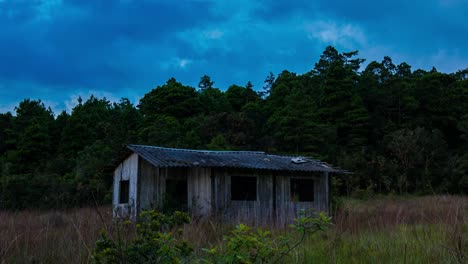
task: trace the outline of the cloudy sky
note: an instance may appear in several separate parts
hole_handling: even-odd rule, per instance
[[[215,82],[215,86],[224,89],[233,83],[243,85],[250,80],[258,90],[270,71],[277,74],[285,69],[301,74],[311,69],[326,46],[333,45],[340,51],[359,50],[361,58],[380,61],[387,54],[397,63],[406,62],[416,69],[429,69],[435,66],[439,71],[452,72],[468,67],[468,0],[382,0],[378,1],[342,0],[293,1],[289,0],[256,1],[236,0],[101,0],[0,0],[0,112],[10,111],[24,98],[41,99],[57,113],[63,109],[70,110],[79,95],[85,98],[92,94],[114,100],[125,97],[135,102],[154,87],[173,77],[185,84],[196,86],[201,76],[207,73]]]

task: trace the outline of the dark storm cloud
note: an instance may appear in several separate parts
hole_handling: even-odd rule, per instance
[[[433,65],[442,71],[449,72],[468,67],[468,26],[465,16],[468,5],[467,0],[366,1],[362,0],[308,1],[189,0],[183,1],[135,0],[108,1],[50,0],[0,0],[0,111],[11,110],[13,105],[24,97],[41,98],[62,109],[71,105],[70,100],[81,94],[99,93],[113,98],[128,97],[134,100],[173,76],[183,83],[196,86],[201,75],[208,74],[222,90],[234,83],[242,85],[251,80],[259,90],[265,77],[271,71],[277,74],[286,69],[299,73],[310,71],[326,45],[333,45],[341,51],[359,50],[366,61],[379,60],[388,54],[397,63],[405,61],[416,68],[430,69]]]
[[[113,85],[127,81],[136,70],[126,67],[126,61],[118,61],[122,54],[131,53],[133,48],[143,45],[168,45],[173,32],[186,29],[208,21],[216,21],[212,15],[199,16],[201,11],[208,8],[208,4],[203,2],[190,2],[181,5],[174,2],[130,1],[126,2],[108,1],[36,1],[5,1],[0,4],[1,15],[0,22],[3,28],[0,38],[1,59],[0,64],[0,77],[35,82],[44,85],[70,85],[72,89],[78,85]]]

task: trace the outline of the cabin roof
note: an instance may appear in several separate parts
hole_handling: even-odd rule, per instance
[[[138,145],[128,145],[127,148],[141,157],[153,165],[159,167],[207,167],[230,168],[262,169],[267,170],[290,171],[317,172],[329,172],[342,173],[346,171],[334,168],[330,165],[324,162],[307,157],[301,157],[293,156],[268,154],[264,152],[244,151],[221,151],[199,150],[168,148],[154,146]]]

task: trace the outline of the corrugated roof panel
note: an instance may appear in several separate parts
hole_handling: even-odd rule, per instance
[[[307,157],[300,157],[307,162],[299,163],[292,162],[292,156],[277,155],[267,154],[263,152],[239,151],[220,151],[198,150],[167,148],[153,146],[135,145],[128,145],[128,148],[155,166],[164,167],[215,167],[238,168],[290,171],[310,171],[333,172],[345,172],[345,171],[333,168],[329,165],[323,162]]]

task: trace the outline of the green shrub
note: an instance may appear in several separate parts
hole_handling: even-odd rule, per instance
[[[194,249],[185,241],[181,237],[183,229],[179,229],[175,235],[171,231],[178,227],[190,222],[189,216],[185,213],[179,212],[175,212],[171,215],[167,215],[154,211],[145,211],[140,214],[139,222],[136,226],[136,236],[133,240],[125,242],[120,236],[116,241],[111,239],[103,232],[100,239],[96,243],[96,247],[92,257],[96,263],[176,263],[187,262]]]
[[[218,248],[204,249],[204,251],[208,253],[209,257],[208,263],[273,263],[277,263],[280,261],[301,244],[307,236],[319,231],[326,231],[331,224],[331,218],[326,216],[323,212],[316,217],[304,210],[299,212],[299,217],[294,220],[294,224],[290,225],[293,232],[289,232],[287,236],[273,236],[271,232],[260,229],[254,231],[248,226],[241,224],[237,226],[230,235],[224,237],[225,243]]]
[[[182,239],[182,228],[175,235],[171,231],[185,224],[190,222],[188,214],[176,211],[172,215],[168,215],[154,211],[144,211],[139,217],[139,221],[136,225],[136,237],[129,241],[125,241],[119,236],[117,240],[110,239],[104,231],[97,242],[93,256],[95,263],[212,263],[276,263],[280,261],[303,242],[306,237],[316,232],[327,230],[330,224],[331,218],[322,213],[316,217],[304,210],[299,213],[299,217],[294,220],[294,224],[290,225],[292,232],[284,236],[274,236],[271,231],[265,231],[261,229],[254,231],[248,226],[240,224],[228,235],[224,237],[224,242],[218,247],[206,249],[198,256],[194,255],[192,245]]]

